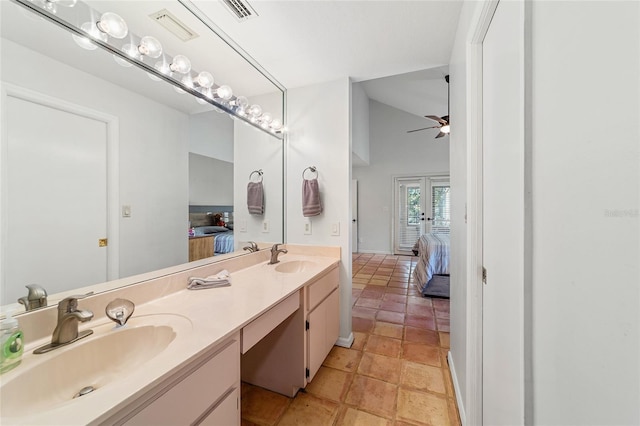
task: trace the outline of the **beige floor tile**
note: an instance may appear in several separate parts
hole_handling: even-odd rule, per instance
[[[353,331],[354,339],[354,341],[351,347],[351,349],[358,350],[362,350],[365,344],[368,337],[368,333]]]
[[[388,301],[383,301],[381,305],[380,304],[380,309],[387,311],[398,312],[404,313],[407,306],[403,303],[399,303],[392,301],[390,301],[386,300]]]
[[[417,297],[413,296],[415,297],[408,297],[407,299],[407,303],[410,304],[420,305],[432,307],[432,300],[429,298],[421,297]]]
[[[372,331],[374,326],[374,320],[370,319],[353,316],[352,319],[352,327],[353,331],[368,333]]]
[[[446,390],[444,380],[444,373],[442,368],[435,367],[405,360],[402,365],[402,371],[400,385],[405,388],[409,388],[422,391],[430,391],[446,395]]]
[[[397,339],[401,339],[403,334],[403,326],[399,324],[388,323],[380,321],[376,321],[374,329],[372,333],[374,334]]]
[[[241,417],[250,422],[262,425],[275,425],[290,404],[290,399],[281,395],[256,386],[243,386],[241,400]]]
[[[358,283],[354,281],[353,281],[352,285],[352,289],[355,290],[362,290],[366,287],[366,283]]]
[[[405,314],[400,312],[394,312],[379,310],[376,317],[380,321],[389,322],[394,323],[403,324],[405,319]]]
[[[370,308],[374,309],[379,308],[383,300],[379,299],[375,299],[360,297],[356,302],[355,306]]]
[[[305,388],[307,393],[323,398],[338,402],[343,401],[353,378],[354,374],[332,368],[321,366],[311,382]]]
[[[409,342],[405,342],[402,346],[402,359],[406,360],[439,367],[441,366],[441,360],[439,348],[421,344]]]
[[[363,375],[379,379],[383,381],[397,385],[400,380],[402,365],[402,361],[397,358],[392,358],[385,356],[368,353],[364,353],[358,367],[357,373]]]
[[[401,340],[372,334],[369,337],[365,346],[364,351],[397,358],[401,352]]]
[[[385,294],[392,293],[394,294],[405,295],[407,294],[407,289],[405,288],[399,287],[395,287],[391,286],[391,281],[388,286],[385,289]]]
[[[334,346],[322,365],[348,372],[355,372],[358,366],[362,353],[362,352],[352,349],[343,348],[343,347]]]
[[[353,426],[392,426],[392,421],[372,414],[368,413],[346,406],[345,407],[339,416],[336,425]]]
[[[375,318],[378,311],[375,309],[357,306],[356,306],[352,308],[352,316],[355,317],[364,318],[373,320]]]
[[[320,426],[332,425],[337,415],[339,406],[337,403],[314,397],[315,396],[303,393],[299,393],[289,407],[278,424],[280,426],[300,425],[311,426],[315,425]]]
[[[396,406],[396,398],[398,387],[394,385],[372,378],[356,374],[346,398],[345,402],[362,410],[388,418],[393,418]]]
[[[434,346],[438,346],[441,342],[439,334],[436,331],[408,326],[405,326],[404,340],[406,341],[420,343]]]
[[[375,277],[371,279],[370,278],[369,285],[383,286],[387,286],[390,279],[381,277],[378,276],[377,278]]]
[[[436,426],[450,424],[448,402],[446,398],[428,393],[418,392],[400,388],[398,392],[398,400],[397,419],[401,420],[414,421]]]

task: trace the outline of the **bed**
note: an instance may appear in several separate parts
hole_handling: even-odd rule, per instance
[[[449,275],[450,241],[449,234],[439,233],[426,233],[421,236],[412,248],[413,253],[419,257],[415,268],[413,272],[414,281],[422,293],[425,294],[427,290],[427,285],[435,275]]]
[[[194,236],[213,235],[214,256],[235,251],[234,240],[232,212],[214,212],[189,212],[189,218],[190,226],[193,227]],[[224,226],[219,225],[221,218],[227,218],[227,222],[223,222]]]

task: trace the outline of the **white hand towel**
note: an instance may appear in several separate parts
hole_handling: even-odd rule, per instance
[[[212,288],[227,286],[231,286],[230,279],[230,275],[227,270],[223,270],[217,274],[213,275],[203,278],[193,277],[189,278],[189,280],[187,288],[193,290]]]

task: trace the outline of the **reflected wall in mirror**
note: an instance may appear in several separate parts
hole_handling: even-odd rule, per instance
[[[102,49],[86,50],[79,47],[66,30],[9,1],[0,2],[1,32],[2,123],[4,127],[0,155],[2,177],[0,258],[1,304],[13,310],[25,309],[14,302],[28,293],[24,285],[37,283],[47,289],[50,304],[57,302],[55,294],[188,262],[189,208],[195,205],[213,213],[222,205],[230,214],[226,224],[233,228],[233,247],[240,255],[245,241],[283,242],[282,176],[283,164],[282,141],[231,117],[189,94],[181,94],[168,82],[152,80],[144,69],[119,66],[112,54]],[[139,2],[89,2],[96,10],[113,11],[124,17],[132,31],[156,36],[167,51],[188,54],[195,69],[206,70],[241,94],[283,116],[283,94],[177,1],[143,1]],[[250,171],[264,169],[265,213],[258,218],[248,214],[246,192]],[[148,17],[163,8],[171,12],[199,36],[185,43]]]

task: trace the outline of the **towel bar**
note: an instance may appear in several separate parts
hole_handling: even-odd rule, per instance
[[[316,177],[315,175],[316,179],[318,176],[317,168],[314,166],[310,166],[306,168],[305,168],[302,173],[302,178],[305,179],[305,174],[307,170],[309,170],[313,173],[316,173]]]
[[[262,169],[258,169],[260,170],[255,170],[250,174],[249,179],[251,182],[253,175],[257,173],[259,175],[259,179],[258,182],[262,182],[263,178],[263,173]]]

